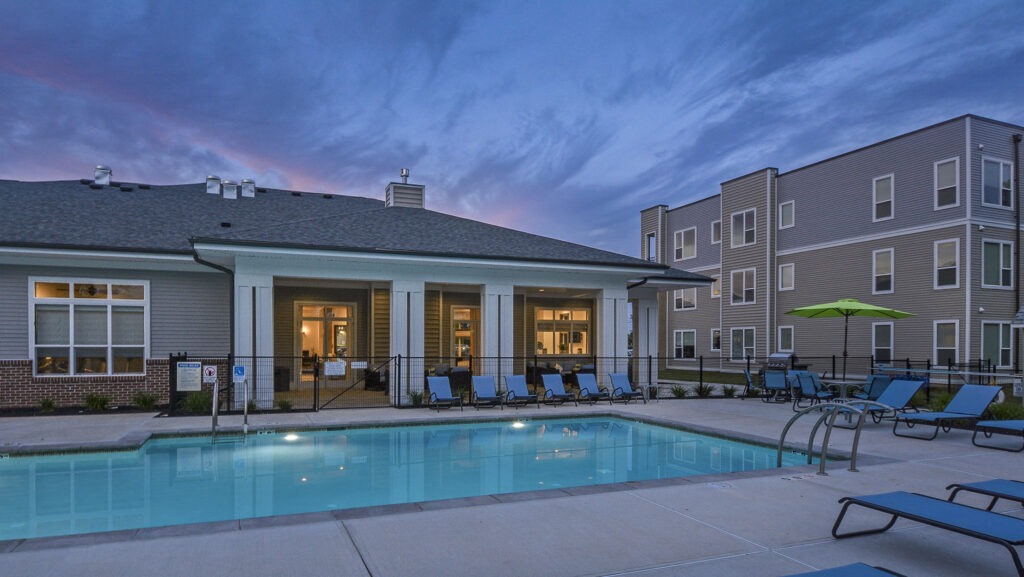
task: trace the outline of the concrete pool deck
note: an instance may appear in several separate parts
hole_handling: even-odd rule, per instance
[[[829,535],[844,496],[904,490],[945,498],[948,484],[996,478],[1024,478],[1024,454],[973,447],[969,432],[954,430],[930,442],[894,437],[889,424],[864,426],[857,472],[847,471],[848,461],[830,465],[828,476],[818,476],[816,466],[696,478],[668,483],[649,482],[607,490],[590,487],[314,514],[87,535],[0,542],[0,573],[6,576],[192,576],[196,575],[401,577],[406,576],[728,576],[775,577],[858,562],[882,566],[909,576],[1016,575],[1009,554],[1000,546],[903,520],[887,533],[837,540]],[[648,418],[688,426],[732,432],[775,442],[792,413],[788,405],[771,405],[748,399],[672,400],[642,404],[451,411],[376,409],[257,415],[249,417],[250,429],[352,425],[366,423],[601,413]],[[209,417],[156,418],[151,414],[98,415],[0,418],[0,453],[136,445],[152,433],[209,432]],[[791,445],[805,444],[815,417],[800,418],[786,439]],[[849,527],[881,526],[887,518],[879,513],[848,514]],[[831,441],[833,451],[849,451],[853,433],[836,430]],[[1021,505],[1001,501],[995,510],[1024,518]],[[241,416],[220,417],[222,426],[241,427]],[[982,506],[988,501],[964,495],[963,502]]]

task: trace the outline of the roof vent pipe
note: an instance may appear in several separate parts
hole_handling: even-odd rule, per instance
[[[241,196],[248,198],[254,198],[255,196],[256,188],[255,181],[249,178],[241,180]]]
[[[214,194],[221,195],[221,180],[219,176],[213,175],[208,175],[206,178],[206,192],[209,194]]]
[[[408,168],[402,168],[400,171],[400,175],[402,179],[402,184],[408,184],[409,170]]]
[[[223,196],[225,199],[229,199],[233,200],[238,198],[238,184],[233,181],[229,180],[223,180],[221,184],[223,189]]]
[[[103,165],[99,165],[95,167],[94,178],[94,183],[100,185],[109,185],[111,180],[112,169]]]

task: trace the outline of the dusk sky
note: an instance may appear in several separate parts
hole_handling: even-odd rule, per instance
[[[412,181],[426,185],[427,208],[635,256],[639,254],[639,210],[658,204],[676,206],[717,193],[721,182],[771,165],[783,171],[967,113],[1024,125],[1024,1],[892,2],[836,1],[438,1],[106,1],[0,0],[0,179],[59,180],[91,177],[95,164],[112,166],[115,180],[161,184],[200,182],[208,173],[235,180],[254,178],[258,185],[382,198],[385,186],[408,166]]]

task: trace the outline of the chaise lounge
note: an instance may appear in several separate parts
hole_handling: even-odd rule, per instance
[[[1024,482],[1001,479],[993,479],[979,482],[958,484],[953,484],[946,487],[947,490],[953,489],[947,500],[952,502],[960,491],[970,492],[993,497],[986,510],[991,511],[999,499],[1006,499],[1019,502],[1024,507]]]
[[[586,401],[594,404],[600,400],[608,400],[610,405],[612,401],[610,393],[600,390],[595,375],[591,373],[581,373],[576,373],[576,380],[580,390],[579,397],[579,401]]]
[[[529,393],[525,375],[509,375],[504,377],[505,381],[506,393],[505,403],[518,409],[519,406],[531,403],[535,403],[539,407],[538,395]]]
[[[463,408],[461,395],[457,397],[452,395],[450,384],[449,380],[447,376],[429,376],[427,379],[427,384],[430,390],[430,394],[428,398],[428,405],[438,411],[443,406],[450,408],[457,404],[462,412]]]
[[[1024,451],[1024,420],[987,420],[975,422],[975,429],[972,439],[972,444],[979,447],[996,449],[1011,452],[1020,452]],[[977,440],[978,433],[982,433],[985,439],[991,438],[993,434],[997,434],[1014,435],[1022,438],[1021,447],[1006,447],[994,444],[981,444]]]
[[[493,376],[485,375],[486,376],[474,375],[471,382],[472,390],[472,402],[478,411],[481,406],[497,406],[503,410],[502,402],[503,398],[496,392],[496,385]]]
[[[797,574],[793,574],[787,577],[890,577],[894,576],[899,577],[906,577],[903,575],[881,567],[874,567],[861,563],[855,563],[853,564],[821,570]]]
[[[963,385],[943,411],[930,413],[904,414],[896,416],[893,423],[893,434],[902,437],[930,440],[935,439],[940,428],[947,433],[955,421],[978,421],[1001,390],[998,386],[969,385]],[[934,430],[930,436],[911,435],[898,433],[897,428],[901,420],[909,430],[918,424],[934,426]]]
[[[554,402],[563,403],[571,400],[575,405],[579,405],[575,395],[566,392],[563,384],[561,374],[542,374],[543,384],[545,388],[545,394],[544,398],[546,402]]]
[[[627,405],[629,401],[635,398],[640,398],[646,404],[647,400],[644,396],[642,391],[634,389],[631,384],[627,374],[623,373],[610,373],[609,377],[612,389],[612,400],[623,400]]]

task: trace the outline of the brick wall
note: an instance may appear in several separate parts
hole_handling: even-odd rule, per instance
[[[0,360],[0,409],[38,408],[42,399],[51,399],[56,407],[84,407],[86,395],[101,394],[111,398],[110,407],[132,405],[132,397],[139,392],[147,392],[156,396],[158,406],[168,403],[168,359],[147,359],[146,375],[118,376],[107,375],[99,376],[32,376],[32,360]]]

